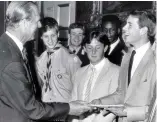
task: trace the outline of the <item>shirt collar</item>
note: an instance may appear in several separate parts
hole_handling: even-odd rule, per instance
[[[115,42],[111,44],[111,49],[112,47],[116,47],[116,46],[120,41],[119,37],[116,42],[115,40]]]
[[[134,51],[136,51],[136,55],[138,53],[144,53],[148,50],[151,45],[150,42],[147,42],[147,43],[143,45]]]
[[[7,31],[6,32],[6,33],[16,44],[22,53],[23,47],[23,45],[21,41],[13,35]]]
[[[74,52],[73,51],[75,50],[76,51],[75,54],[77,54],[81,48],[81,46],[79,46],[76,50],[71,46],[69,46],[70,51]]]
[[[102,69],[105,63],[105,58],[103,58],[98,64],[94,65],[90,63],[90,66],[96,69],[96,71],[98,71]]]

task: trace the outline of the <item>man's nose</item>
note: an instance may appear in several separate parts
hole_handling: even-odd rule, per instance
[[[108,30],[106,34],[108,38],[111,36],[110,30],[109,32]]]
[[[95,54],[96,53],[96,49],[92,49],[92,54]]]

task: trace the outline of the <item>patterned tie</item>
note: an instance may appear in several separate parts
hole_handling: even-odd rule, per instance
[[[26,48],[24,47],[22,51],[23,57],[24,62],[27,70],[26,69],[27,73],[27,77],[32,84],[33,86],[33,90],[36,95],[36,90],[37,92],[35,85],[33,81],[33,79],[30,66],[29,65],[28,58],[28,54]],[[29,76],[28,77],[28,75],[29,75]]]
[[[136,53],[135,49],[134,51],[133,49],[131,56],[129,64],[128,73],[128,86],[129,86],[131,79],[131,74],[132,66],[134,58],[134,56]]]
[[[49,88],[49,90],[53,89],[50,87],[50,82],[49,84],[51,77],[51,55],[54,53],[52,52],[47,52],[48,59],[47,62],[47,70],[45,79],[48,79],[46,80],[46,84],[45,93]]]
[[[27,55],[28,57],[26,48],[23,48],[22,52],[24,61],[27,65],[28,64],[28,60]]]
[[[93,67],[91,67],[90,77],[89,78],[86,89],[85,94],[85,99],[84,100],[88,102],[90,102],[89,99],[89,98],[91,91],[92,83],[94,76],[95,72],[95,68]]]

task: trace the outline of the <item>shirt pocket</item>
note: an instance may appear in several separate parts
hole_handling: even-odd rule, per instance
[[[64,88],[68,88],[69,89],[69,87],[71,87],[71,80],[70,79],[71,79],[67,72],[67,73],[65,68],[59,69],[54,71],[55,79],[57,80],[54,82],[57,84],[61,87],[63,88],[64,87]],[[57,82],[57,83],[56,82]]]

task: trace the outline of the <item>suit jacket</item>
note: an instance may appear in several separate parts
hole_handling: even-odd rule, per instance
[[[107,96],[111,94],[115,91],[118,86],[119,68],[119,67],[112,63],[108,61],[108,59],[105,60],[105,66],[104,64],[103,68],[97,78],[93,89],[90,95],[89,100],[90,101],[94,100],[95,99],[100,99],[105,96]],[[78,69],[73,78],[73,85],[72,96],[72,100],[83,100],[82,95],[83,97],[83,91],[85,83],[84,79],[87,79],[87,72],[92,69],[90,69],[89,65],[88,65],[79,69]],[[101,119],[101,121],[105,121],[108,122],[110,118],[106,119],[106,117],[102,117],[104,116],[100,117],[105,119]],[[100,120],[99,118],[97,121],[99,120],[99,122],[100,122]]]
[[[115,93],[114,93],[108,97],[107,97],[101,100],[102,104],[120,104],[124,103],[126,107],[127,113],[127,117],[122,118],[123,122],[128,121],[144,122],[147,120],[148,108],[150,104],[150,102],[153,96],[153,90],[155,86],[155,80],[156,76],[155,71],[155,61],[153,53],[153,52],[150,47],[146,52],[144,56],[140,62],[132,77],[129,87],[128,84],[128,72],[129,62],[131,54],[131,52],[126,53],[122,62],[122,64],[119,79],[119,85]]]
[[[45,84],[49,81],[46,79],[45,79],[47,75],[47,62],[48,60],[47,51],[43,52],[41,56],[39,58],[36,64],[37,64],[37,71],[39,75],[42,80],[43,84],[42,91],[42,97],[44,102],[67,102],[70,100],[72,87],[72,77],[73,75],[80,66],[81,65],[81,61],[79,60],[77,56],[69,54],[66,48],[65,48],[60,45],[58,45],[59,49],[53,52],[55,53],[51,54],[51,69],[50,67],[51,72],[51,76],[49,84],[52,89],[50,90],[48,89],[46,93],[45,90],[47,88],[47,84]]]
[[[40,102],[36,100],[33,92],[32,83],[29,73],[29,72],[23,60],[21,53],[19,49],[12,39],[6,34],[4,33],[0,38],[0,122],[31,122],[35,120],[41,119],[45,120],[51,120],[62,119],[68,114],[69,110],[69,105],[66,103],[57,103],[45,104]]]
[[[106,54],[107,52],[105,54],[105,58],[106,56],[109,60],[111,62],[119,66],[121,65],[122,57],[123,59],[123,54],[122,50],[126,49],[125,48],[125,45],[123,41],[122,43],[121,39],[118,44],[116,46],[112,51],[110,55]]]

